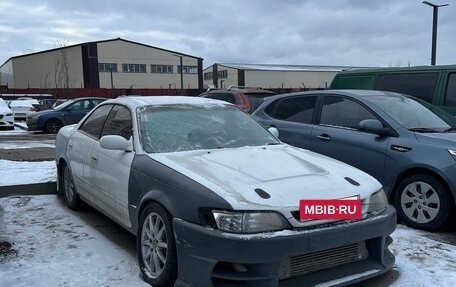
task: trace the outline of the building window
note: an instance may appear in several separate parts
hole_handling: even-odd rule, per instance
[[[228,78],[228,71],[226,70],[220,70],[222,71],[218,71],[218,78],[221,79]]]
[[[208,72],[204,73],[204,80],[212,80],[213,78],[213,72]]]
[[[122,64],[122,68],[123,72],[144,73],[146,73],[146,65],[144,64]]]
[[[112,72],[118,72],[117,65],[118,64],[112,63],[99,63],[98,66],[99,72],[111,72],[112,69]]]
[[[153,65],[152,63],[151,68],[151,73],[165,73],[172,74],[173,72],[173,66],[171,65]]]
[[[196,66],[182,66],[183,74],[198,74],[198,67]],[[179,75],[181,72],[181,66],[179,66],[181,65],[177,66],[178,70]]]

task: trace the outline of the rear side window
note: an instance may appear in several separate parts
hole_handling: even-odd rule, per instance
[[[310,124],[312,121],[312,117],[315,107],[317,96],[311,96],[309,97],[295,97],[277,101],[266,109],[265,112],[271,116],[271,117],[283,120],[301,123],[305,123]]]
[[[112,108],[112,105],[104,105],[99,107],[95,110],[93,112],[85,121],[82,125],[79,130],[98,139],[100,135],[103,125],[108,115]]]
[[[342,76],[337,77],[331,85],[331,89],[372,89],[374,85],[375,75],[344,75],[346,76],[340,75]]]
[[[369,111],[365,108],[359,104],[351,100],[342,97],[332,96],[325,96],[323,103],[322,109],[321,120],[321,124],[326,125],[346,127],[358,129],[361,121],[368,119],[376,119],[376,117]]]
[[[112,108],[107,119],[102,131],[101,136],[108,135],[119,135],[123,137],[128,140],[132,135],[132,121],[131,114],[128,108],[123,106],[117,105]]]
[[[235,98],[233,94],[231,93],[210,93],[203,97],[208,98],[215,99],[224,101],[230,103],[235,104]]]
[[[456,107],[456,73],[452,73],[449,75],[448,82],[446,91],[445,102],[445,106]]]
[[[422,73],[400,74],[386,74],[380,76],[377,82],[376,90],[389,91],[411,95],[419,98],[428,102],[432,102],[432,98],[434,94],[435,89],[438,77],[438,73],[433,72],[431,73]]]

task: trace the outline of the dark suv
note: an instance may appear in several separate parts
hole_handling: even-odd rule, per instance
[[[251,113],[263,103],[265,98],[277,94],[268,90],[264,90],[260,88],[254,88],[235,86],[231,86],[226,89],[209,89],[205,92],[198,96],[202,97],[214,99],[225,101],[234,104],[247,113]]]

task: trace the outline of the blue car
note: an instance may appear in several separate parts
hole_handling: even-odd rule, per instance
[[[443,226],[450,219],[455,206],[456,190],[456,118],[434,106],[416,98],[390,92],[359,90],[329,90],[285,94],[271,97],[253,113],[252,117],[267,127],[276,127],[283,142],[337,159],[367,172],[382,183],[390,201],[395,205],[400,218],[406,225],[423,230],[434,230]]]
[[[87,97],[83,98],[79,98],[68,101],[52,109],[36,112],[27,117],[26,122],[29,130],[32,131],[40,130],[49,133],[57,133],[63,126],[78,123],[89,111],[100,103],[106,100],[105,98]]]

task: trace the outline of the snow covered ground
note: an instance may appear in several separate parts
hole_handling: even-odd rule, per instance
[[[52,195],[0,198],[0,287],[31,286],[35,287],[60,286],[88,286],[148,286],[140,279],[135,250],[135,238],[108,219],[91,209],[75,213],[67,208],[60,197]],[[404,286],[420,287],[425,286],[456,286],[456,232],[432,233],[415,230],[399,225],[393,235],[394,243],[390,246],[396,257],[396,264],[393,270],[382,276],[355,285],[372,287],[389,286],[395,287]],[[56,181],[55,165],[54,161],[34,162],[21,162],[0,160],[0,185],[10,185]],[[3,242],[13,242],[12,251],[5,253]],[[13,131],[1,131],[1,134],[8,133],[20,134],[29,132],[17,128]],[[11,142],[3,141],[0,145],[0,149]]]
[[[39,183],[56,181],[56,165],[54,161],[34,162],[26,162],[3,160],[0,159],[0,186],[17,185],[22,184]]]

